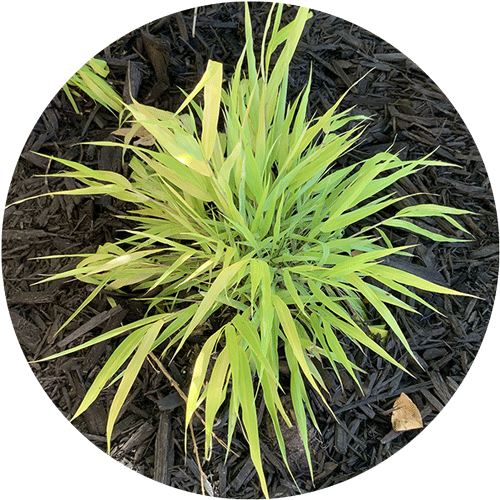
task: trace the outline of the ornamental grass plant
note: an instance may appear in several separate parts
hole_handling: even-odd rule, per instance
[[[434,204],[413,204],[398,210],[394,205],[406,198],[394,196],[394,183],[428,166],[447,167],[446,163],[424,159],[405,161],[389,150],[341,168],[337,160],[359,144],[367,119],[348,110],[339,111],[340,100],[321,116],[307,117],[311,80],[293,102],[287,99],[288,69],[310,12],[300,7],[294,20],[282,28],[282,5],[273,6],[266,22],[262,52],[255,54],[248,4],[244,4],[246,44],[230,81],[224,82],[222,64],[210,60],[202,78],[175,113],[140,104],[117,104],[116,111],[125,109],[129,117],[123,143],[103,142],[96,144],[121,148],[131,154],[129,178],[110,171],[97,171],[72,161],[53,158],[69,169],[51,176],[72,178],[83,187],[56,194],[96,196],[107,195],[132,204],[127,219],[137,225],[120,240],[102,245],[92,254],[82,254],[76,268],[44,279],[76,278],[96,288],[60,328],[64,329],[98,294],[106,290],[139,292],[148,309],[143,319],[123,325],[45,360],[67,355],[114,337],[121,341],[97,375],[73,418],[82,414],[109,383],[117,385],[107,424],[108,451],[115,421],[148,354],[161,349],[163,360],[173,360],[189,338],[210,316],[225,308],[232,312],[229,320],[204,340],[195,363],[186,404],[186,431],[196,409],[204,409],[206,459],[211,453],[215,418],[223,412],[228,412],[227,448],[238,425],[247,441],[264,495],[268,495],[259,442],[257,403],[262,397],[284,461],[288,468],[282,425],[297,426],[303,441],[311,475],[313,470],[308,444],[307,419],[320,431],[307,394],[313,390],[328,409],[328,387],[317,367],[318,362],[334,371],[345,370],[360,388],[356,366],[343,349],[347,342],[371,351],[406,371],[383,347],[380,337],[393,334],[413,357],[412,350],[394,314],[398,309],[414,313],[406,298],[438,312],[417,293],[465,295],[388,265],[384,258],[405,253],[409,246],[392,246],[391,229],[408,232],[439,242],[460,241],[424,228],[418,222],[426,217],[444,218],[460,231],[467,232],[454,217],[468,212]],[[133,136],[148,134],[152,146],[133,145]],[[285,394],[291,398],[293,415],[282,404]],[[280,372],[280,360],[288,366],[289,376]],[[369,316],[367,303],[377,316]]]

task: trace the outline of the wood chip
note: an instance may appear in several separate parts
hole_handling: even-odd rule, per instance
[[[36,348],[41,340],[43,335],[42,331],[37,326],[26,319],[13,310],[10,310],[10,315],[15,331],[20,343],[31,352],[34,353]]]
[[[128,61],[126,77],[123,92],[124,102],[127,104],[132,104],[133,99],[137,99],[142,80],[143,74],[138,64],[132,61]]]
[[[170,59],[170,43],[166,40],[160,38],[150,34],[145,29],[141,29],[142,38],[146,51],[155,71],[156,76],[158,83],[164,83],[169,85],[169,78],[167,73],[167,69]]]
[[[422,419],[419,411],[417,407],[405,393],[401,393],[400,397],[394,402],[394,410],[391,417],[392,425],[394,431],[403,431],[421,428],[423,427]]]
[[[123,310],[121,306],[118,305],[110,310],[102,312],[98,314],[90,320],[78,328],[73,332],[59,342],[58,341],[57,347],[61,348],[66,346],[83,335],[87,333],[98,326],[116,315],[120,314]]]
[[[253,477],[255,475],[256,471],[255,467],[250,457],[248,457],[243,466],[234,480],[233,483],[234,490],[237,491],[245,484],[249,482]]]

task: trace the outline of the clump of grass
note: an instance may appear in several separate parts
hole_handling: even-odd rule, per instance
[[[371,350],[400,369],[405,370],[374,338],[391,332],[413,357],[413,353],[392,311],[399,308],[414,313],[405,296],[438,312],[413,289],[434,293],[464,295],[383,263],[385,257],[404,254],[409,246],[393,246],[386,228],[396,228],[442,242],[459,241],[418,226],[421,217],[442,217],[462,232],[466,230],[452,217],[467,211],[428,203],[396,210],[393,205],[408,197],[397,197],[389,191],[395,182],[427,166],[447,166],[426,157],[415,161],[404,161],[388,151],[341,168],[336,161],[357,146],[366,118],[352,115],[351,110],[338,112],[340,100],[323,115],[307,119],[307,108],[312,79],[292,103],[287,100],[288,69],[310,12],[300,7],[294,21],[281,28],[282,4],[271,10],[265,28],[264,45],[259,59],[255,53],[248,7],[246,3],[246,45],[227,87],[223,84],[223,65],[209,60],[204,76],[175,113],[135,103],[124,107],[130,114],[131,127],[124,144],[102,143],[132,152],[130,179],[110,171],[95,171],[79,163],[57,159],[71,170],[52,176],[73,178],[85,186],[59,195],[107,195],[135,204],[127,218],[137,224],[123,239],[100,246],[95,253],[82,255],[76,268],[46,279],[76,278],[96,288],[60,329],[65,328],[100,291],[131,289],[142,294],[148,309],[143,319],[122,326],[47,359],[69,354],[111,338],[127,333],[99,372],[73,418],[82,414],[110,381],[120,382],[110,409],[107,429],[108,447],[117,416],[148,354],[159,347],[172,360],[198,326],[223,307],[231,307],[236,314],[204,341],[194,367],[186,407],[186,429],[196,409],[204,407],[207,458],[211,450],[214,421],[220,411],[228,411],[228,449],[238,421],[246,439],[264,494],[268,495],[260,448],[256,401],[260,394],[264,401],[284,460],[288,467],[280,419],[290,426],[295,420],[305,446],[311,476],[312,468],[308,445],[307,415],[318,429],[307,391],[314,390],[327,407],[328,388],[314,362],[327,363],[338,376],[342,366],[359,387],[357,367],[342,348],[346,341]],[[149,132],[153,147],[132,146],[129,141],[140,128]],[[285,387],[289,387],[294,416],[288,414],[281,402]],[[365,301],[377,312],[380,326],[369,324]],[[285,381],[279,370],[280,357],[286,361],[291,376]],[[193,99],[202,91],[202,105]]]
[[[116,92],[104,79],[109,75],[109,69],[106,62],[97,58],[93,58],[80,68],[67,83],[63,86],[63,90],[76,113],[81,114],[81,113],[74,99],[74,94],[79,96],[78,89],[82,91],[89,96],[96,102],[107,108],[111,112],[120,114],[124,111],[124,106],[120,96]]]

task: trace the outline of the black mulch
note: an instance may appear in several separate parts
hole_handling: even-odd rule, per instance
[[[383,41],[353,24],[316,12],[306,29],[290,70],[290,96],[296,95],[305,84],[313,63],[313,80],[309,111],[323,113],[359,78],[372,70],[345,98],[343,108],[356,105],[358,111],[373,118],[361,147],[343,161],[359,160],[394,145],[404,158],[418,158],[438,148],[432,157],[458,164],[463,168],[428,168],[398,183],[398,194],[419,193],[414,200],[445,204],[475,212],[462,220],[475,239],[459,244],[436,244],[421,238],[412,258],[402,264],[422,276],[432,275],[436,281],[484,299],[425,296],[444,316],[422,309],[422,316],[397,315],[424,370],[419,369],[392,337],[387,344],[388,351],[414,374],[413,379],[374,356],[351,349],[355,362],[367,372],[360,380],[365,392],[363,396],[346,376],[343,390],[327,369],[325,375],[330,382],[330,403],[338,419],[338,424],[312,393],[310,397],[322,434],[314,433],[311,440],[315,474],[315,486],[305,473],[296,477],[302,491],[324,488],[358,475],[395,453],[422,431],[392,432],[389,413],[396,398],[404,391],[418,405],[426,427],[450,399],[466,375],[479,348],[491,314],[498,273],[498,229],[493,195],[486,171],[476,147],[460,116],[439,89],[414,63]],[[35,261],[33,257],[91,251],[114,236],[127,223],[115,217],[125,212],[125,204],[108,200],[49,196],[6,209],[4,218],[2,259],[5,288],[12,321],[27,359],[34,360],[82,342],[142,313],[136,302],[114,296],[117,305],[112,309],[103,293],[56,339],[53,334],[92,290],[87,285],[69,280],[33,285],[42,276],[70,268],[76,262],[69,258]],[[111,66],[111,80],[119,92],[130,85],[139,101],[174,111],[183,98],[179,88],[190,90],[199,79],[209,57],[224,63],[225,76],[229,77],[244,44],[243,4],[233,3],[198,8],[194,39],[191,35],[194,14],[192,10],[158,20],[119,39],[100,54]],[[184,419],[182,402],[166,377],[155,364],[145,364],[113,434],[112,456],[140,473],[189,492],[201,492],[200,477],[192,442],[188,440],[188,457],[184,456]],[[68,180],[47,180],[33,176],[59,170],[59,166],[33,154],[39,152],[83,162],[90,167],[121,170],[121,163],[112,151],[75,143],[107,139],[118,124],[114,116],[88,99],[77,100],[83,114],[76,114],[61,91],[43,113],[29,137],[12,180],[8,201],[73,187]],[[114,347],[110,341],[70,357],[31,365],[35,375],[56,406],[70,419],[98,370]],[[262,496],[244,439],[239,433],[226,463],[222,446],[215,443],[210,463],[202,460],[206,491],[222,497],[250,498]],[[272,497],[295,495],[298,491],[281,464],[273,439],[263,433],[262,448]],[[114,388],[104,390],[103,395],[74,425],[99,448],[105,449],[106,414]],[[184,390],[199,337],[187,346],[167,370]],[[251,5],[255,30],[262,30],[269,4]],[[197,448],[203,456],[203,427],[195,422]],[[438,229],[448,234],[457,234],[455,228],[441,221]],[[413,236],[393,235],[400,243],[414,242]],[[225,440],[224,414],[216,433]],[[285,9],[284,20],[293,19],[294,7]],[[300,449],[295,459],[300,462]]]

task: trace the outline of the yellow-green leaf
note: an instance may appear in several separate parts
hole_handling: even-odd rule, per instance
[[[202,146],[206,161],[209,161],[212,156],[218,132],[218,124],[220,108],[223,68],[221,63],[209,60],[206,72],[209,76],[204,91],[204,104],[202,130]]]
[[[163,325],[164,321],[160,320],[149,327],[137,350],[126,369],[111,406],[109,413],[107,427],[106,431],[107,435],[108,454],[110,451],[111,437],[115,422],[129,392],[141,368],[146,357],[149,353],[151,348]]]

